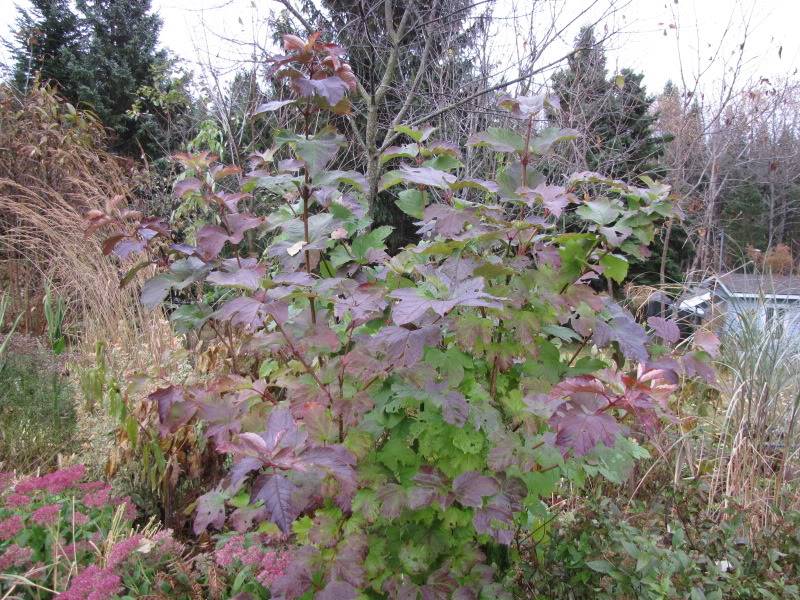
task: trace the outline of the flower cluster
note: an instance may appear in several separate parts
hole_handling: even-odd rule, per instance
[[[102,569],[96,565],[90,565],[71,580],[69,589],[58,596],[60,600],[107,600],[114,597],[122,589],[121,578],[109,568]]]
[[[265,587],[269,587],[275,580],[284,575],[289,566],[290,558],[287,552],[273,550],[263,546],[257,542],[248,544],[245,535],[237,535],[227,540],[215,553],[215,562],[225,569],[236,566],[252,567],[256,580]]]
[[[30,477],[19,482],[15,487],[16,492],[22,494],[26,494],[37,491],[43,491],[53,494],[61,493],[68,489],[72,488],[85,476],[85,467],[82,465],[76,465],[37,477]]]

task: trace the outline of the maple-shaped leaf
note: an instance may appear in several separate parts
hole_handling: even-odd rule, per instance
[[[315,600],[355,600],[358,596],[358,590],[348,583],[343,581],[331,581],[319,592],[315,596]]]
[[[413,510],[418,510],[435,502],[439,504],[443,510],[449,507],[455,499],[455,497],[450,488],[449,482],[440,471],[433,467],[425,465],[421,467],[418,472],[412,479],[415,485],[408,493],[408,506]]]
[[[344,141],[343,137],[337,133],[331,128],[325,128],[312,137],[305,139],[298,140],[295,144],[295,151],[298,157],[302,160],[312,177],[324,170],[327,165],[335,156]]]
[[[240,259],[232,258],[223,260],[220,270],[211,271],[205,281],[216,285],[242,287],[248,289],[255,290],[259,288],[261,281],[264,277],[266,272],[266,266],[259,263],[257,259],[253,258],[244,258]]]
[[[384,518],[391,520],[399,517],[403,510],[408,504],[408,497],[407,490],[401,485],[394,483],[389,483],[381,486],[377,493],[377,497],[381,504],[381,513]]]
[[[693,377],[698,376],[704,379],[708,383],[712,385],[716,383],[717,377],[716,371],[711,363],[711,356],[703,350],[698,352],[690,352],[681,357],[680,362],[684,372],[687,377]]]
[[[230,321],[233,326],[242,326],[251,330],[262,328],[268,316],[280,323],[285,322],[288,317],[288,305],[281,301],[272,301],[267,299],[264,293],[258,292],[253,296],[240,296],[225,303],[211,315],[217,321]]]
[[[315,97],[323,101],[323,105],[327,108],[333,108],[339,104],[345,97],[348,92],[349,88],[346,82],[337,76],[333,76],[316,79],[312,79],[305,76],[299,76],[292,79],[291,84],[294,90],[299,96],[307,98]]]
[[[719,355],[720,341],[719,337],[711,331],[701,329],[696,331],[693,335],[693,341],[695,346],[708,353],[713,359]]]
[[[516,192],[523,197],[528,204],[540,203],[554,216],[558,218],[566,207],[573,199],[570,194],[568,194],[563,186],[549,185],[542,183],[533,189],[521,188]]]
[[[459,585],[452,573],[449,565],[447,563],[429,575],[425,584],[421,586],[420,591],[423,600],[451,600],[453,593]]]
[[[533,140],[531,140],[530,149],[533,153],[540,155],[547,154],[556,143],[563,141],[567,141],[575,139],[579,136],[579,132],[573,129],[554,127],[548,127],[539,131]]]
[[[549,422],[556,432],[556,445],[564,451],[571,451],[577,456],[582,456],[588,453],[600,443],[612,448],[621,432],[621,428],[613,416],[605,412],[588,412],[577,408],[552,416]]]
[[[456,181],[456,177],[443,171],[428,167],[413,167],[406,165],[402,165],[399,170],[399,176],[401,180],[414,185],[422,185],[444,189],[448,189],[449,185]]]
[[[263,500],[267,519],[274,523],[286,534],[291,532],[291,524],[297,517],[304,507],[299,505],[294,498],[300,489],[286,477],[280,474],[267,474],[258,477],[254,483],[251,498],[251,504]]]
[[[469,406],[463,394],[456,390],[449,389],[448,383],[440,383],[430,382],[425,389],[428,394],[433,404],[441,409],[443,418],[449,424],[461,427],[465,424],[469,415]]]
[[[646,332],[635,320],[629,311],[609,299],[606,303],[606,308],[612,317],[608,322],[597,320],[592,338],[595,344],[601,348],[608,346],[611,342],[617,342],[624,356],[639,362],[646,362],[648,358],[646,344],[648,340]]]
[[[199,535],[211,526],[220,531],[225,524],[225,496],[219,489],[215,489],[199,497],[197,501],[197,507],[193,527],[194,535]]]
[[[475,471],[468,471],[458,476],[453,482],[453,490],[455,497],[462,505],[474,508],[479,508],[483,506],[483,498],[495,495],[500,490],[500,486],[496,479],[481,474]]]
[[[655,316],[651,316],[647,320],[648,325],[654,330],[656,334],[668,343],[674,343],[678,341],[680,337],[680,331],[677,323],[673,320]]]
[[[522,500],[526,494],[525,484],[515,478],[503,478],[501,488],[497,494],[490,498],[486,505],[477,509],[473,517],[473,525],[477,533],[491,536],[498,542],[504,545],[510,545],[513,540],[515,529],[513,515],[522,509]]]
[[[421,227],[418,233],[423,234],[431,231],[446,238],[452,238],[462,233],[468,224],[474,224],[478,222],[477,218],[472,214],[465,210],[452,207],[445,204],[431,204],[425,208]]]
[[[356,325],[362,324],[382,314],[388,304],[385,295],[385,289],[374,283],[359,283],[353,280],[340,280],[335,286],[325,286],[329,290],[334,301],[334,316],[339,319],[349,316]]]
[[[272,112],[276,111],[285,106],[293,104],[297,101],[291,99],[289,100],[272,100],[262,104],[258,106],[256,110],[253,112],[253,116],[268,112]]]
[[[456,283],[449,282],[449,294],[444,298],[434,298],[425,290],[416,287],[396,289],[388,296],[398,301],[392,308],[392,318],[396,325],[404,325],[418,321],[429,309],[440,316],[444,316],[455,308],[460,306],[498,308],[502,306],[501,301],[490,294],[483,291],[484,281],[482,277],[477,277],[460,281]]]
[[[401,146],[393,146],[388,148],[382,152],[379,159],[381,164],[393,159],[400,158],[406,158],[411,159],[416,158],[419,152],[419,146],[415,142]]]
[[[432,133],[437,129],[431,126],[424,126],[420,129],[404,124],[395,127],[395,131],[405,134],[418,143],[423,142],[429,138]]]
[[[330,569],[329,576],[332,581],[342,581],[356,587],[364,586],[365,576],[364,560],[369,550],[367,535],[350,533],[345,539],[340,542],[336,548],[336,556]],[[339,537],[337,524],[337,537]]]
[[[387,326],[380,329],[378,333],[370,339],[369,346],[373,351],[377,351],[385,355],[385,360],[396,368],[408,368],[417,364],[422,358],[426,347],[435,347],[441,339],[442,331],[440,327],[429,325],[413,330],[397,326]]]
[[[617,203],[605,198],[598,199],[589,201],[585,203],[576,210],[576,213],[585,219],[604,226],[609,224],[616,220],[622,213],[622,209]]]

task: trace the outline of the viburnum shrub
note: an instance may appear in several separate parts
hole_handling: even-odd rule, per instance
[[[461,152],[456,144],[434,139],[434,128],[398,127],[412,141],[383,153],[382,162],[395,166],[381,177],[380,191],[396,194],[398,207],[418,219],[420,242],[390,257],[384,249],[389,227],[372,228],[361,173],[331,169],[345,140],[325,118],[349,112],[347,93],[357,85],[339,47],[286,35],[286,55],[273,59],[274,74],[290,98],[268,102],[259,111],[296,110],[300,131],[273,131],[273,147],[257,155],[239,190],[228,187],[236,169],[220,165],[208,154],[179,156],[187,171],[174,192],[203,201],[216,216],[190,237],[170,230],[169,224],[114,207],[89,214],[90,229],[111,228],[104,250],[124,261],[141,255],[132,272],[155,264],[159,272],[143,286],[142,302],[152,309],[167,299],[174,327],[225,350],[224,370],[201,384],[163,386],[149,397],[157,404],[164,436],[201,422],[212,445],[231,460],[227,476],[197,501],[194,531],[275,527],[297,542],[285,574],[271,582],[272,598],[490,598],[503,597],[501,568],[517,556],[513,546],[545,519],[543,497],[551,494],[562,477],[604,468],[610,448],[629,457],[639,448],[625,436],[651,433],[667,415],[667,403],[681,375],[708,374],[706,347],[674,358],[667,347],[678,340],[678,326],[667,318],[651,317],[648,332],[595,281],[623,282],[631,258],[644,258],[658,221],[673,214],[667,188],[647,179],[641,188],[590,173],[578,173],[561,185],[548,184],[532,164],[574,131],[533,127],[546,98],[504,98],[499,105],[521,121],[524,133],[492,127],[467,142],[500,154],[502,167],[493,179],[458,179]],[[278,199],[282,204],[264,218],[242,208]],[[555,225],[568,210],[581,230],[564,233]]]

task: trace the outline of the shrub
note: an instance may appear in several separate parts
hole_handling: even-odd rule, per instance
[[[670,515],[660,503],[641,504],[621,510],[609,499],[595,501],[559,521],[550,531],[550,537],[535,549],[536,557],[520,578],[522,588],[529,591],[535,599],[638,599],[689,598],[693,600],[715,600],[744,598],[786,599],[800,597],[800,537],[797,530],[800,514],[792,513],[777,519],[775,524],[750,536],[742,535],[748,531],[746,517],[740,509],[728,511],[721,523],[705,518],[700,510],[688,516],[687,498],[676,500],[677,515]]]
[[[297,542],[286,572],[271,585],[273,598],[437,597],[500,598],[513,575],[518,541],[547,518],[544,500],[564,477],[578,485],[589,473],[613,471],[638,455],[637,444],[619,442],[630,432],[644,437],[657,428],[679,376],[708,372],[703,349],[673,359],[668,348],[679,338],[676,323],[653,316],[647,333],[626,309],[588,285],[601,276],[622,283],[631,257],[645,256],[657,221],[672,214],[667,188],[647,180],[641,189],[591,173],[576,174],[563,185],[547,185],[532,163],[574,132],[557,129],[534,130],[534,120],[547,98],[503,98],[500,106],[519,119],[525,133],[493,128],[474,137],[468,144],[501,154],[502,171],[492,180],[458,180],[461,152],[455,144],[431,138],[434,128],[397,127],[411,142],[385,151],[381,161],[398,167],[383,174],[381,189],[397,191],[397,207],[418,219],[420,242],[389,258],[384,243],[390,228],[373,228],[361,195],[365,182],[362,174],[329,168],[344,140],[330,125],[314,129],[327,113],[348,113],[347,91],[357,84],[339,49],[313,36],[308,40],[285,36],[286,54],[272,64],[291,97],[266,103],[259,111],[297,110],[301,132],[275,131],[276,146],[253,158],[255,167],[238,192],[224,191],[240,170],[218,164],[209,153],[178,156],[186,171],[174,193],[206,203],[214,219],[186,237],[164,223],[117,206],[88,213],[89,230],[112,229],[103,248],[136,271],[155,264],[160,272],[144,284],[141,301],[151,309],[179,293],[180,304],[168,305],[175,330],[195,333],[218,358],[211,380],[162,387],[149,396],[159,411],[161,433],[167,439],[189,428],[203,431],[212,447],[231,461],[227,476],[196,501],[195,532],[273,526]],[[281,199],[280,207],[264,219],[248,211],[253,195]],[[580,231],[560,234],[553,225],[565,211],[574,212]]]

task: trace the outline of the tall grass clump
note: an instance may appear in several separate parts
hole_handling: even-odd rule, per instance
[[[712,489],[726,499],[734,499],[742,505],[753,508],[774,509],[787,508],[787,504],[797,504],[797,494],[792,480],[796,479],[798,453],[800,442],[797,419],[800,406],[800,343],[795,330],[780,319],[765,318],[767,308],[763,297],[753,309],[733,306],[737,314],[736,320],[726,328],[722,340],[720,387],[727,404],[722,415],[720,442],[717,448],[717,460],[726,467],[716,470],[712,482]]]
[[[106,207],[110,203],[133,203],[138,177],[130,161],[113,156],[105,150],[106,132],[93,115],[78,110],[58,97],[51,88],[36,87],[23,97],[9,88],[0,88],[0,146],[4,155],[0,165],[0,283],[12,292],[12,312],[22,315],[21,330],[30,333],[44,333],[48,331],[47,298],[59,298],[70,310],[59,316],[56,337],[66,330],[92,345],[99,339],[119,342],[122,347],[135,348],[157,340],[163,334],[158,317],[143,313],[138,304],[139,286],[137,279],[120,288],[117,267],[103,256],[100,242],[85,235],[84,218],[88,210]]]

